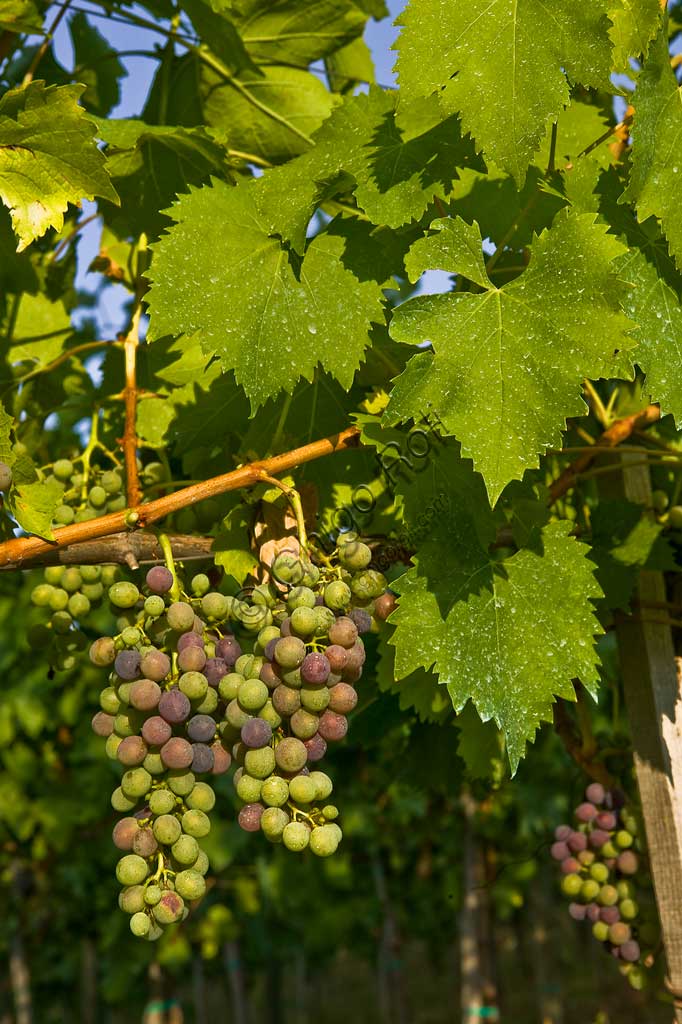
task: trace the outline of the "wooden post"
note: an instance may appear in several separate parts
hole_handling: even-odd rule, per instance
[[[682,696],[678,680],[671,632],[660,603],[666,601],[665,581],[661,572],[641,571],[638,586],[639,607],[633,616],[619,616],[617,631],[626,705],[631,731],[635,766],[648,844],[650,863],[668,968],[668,987],[674,998],[675,1021],[682,1024]],[[651,489],[648,467],[627,465],[634,459],[623,453],[623,477],[625,496],[631,501],[651,507]]]

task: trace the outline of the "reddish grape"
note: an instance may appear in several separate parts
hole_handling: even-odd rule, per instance
[[[354,709],[357,704],[358,696],[356,690],[349,683],[341,682],[334,686],[330,691],[329,710],[341,714],[345,715]]]
[[[587,837],[584,833],[577,831],[573,831],[567,839],[567,843],[570,850],[575,853],[581,852],[587,849],[588,842]]]
[[[204,649],[196,646],[189,646],[179,653],[177,661],[179,669],[183,672],[198,671],[202,671],[206,663],[207,659]]]
[[[156,715],[149,718],[143,723],[141,731],[142,736],[147,743],[152,746],[162,746],[169,739],[172,734],[171,725],[160,716]]]
[[[598,812],[596,807],[591,803],[585,802],[576,807],[575,814],[579,821],[584,822],[590,822],[595,818]]]
[[[619,854],[616,862],[618,869],[622,874],[631,875],[635,874],[637,872],[639,865],[639,861],[637,855],[631,850],[626,850]]]
[[[257,832],[260,828],[260,823],[262,815],[265,809],[263,805],[259,803],[245,805],[240,811],[238,817],[238,822],[241,828],[248,832]]]
[[[347,649],[338,644],[331,644],[325,649],[325,654],[329,662],[332,673],[341,673],[346,666],[348,655]]]
[[[320,717],[319,726],[319,734],[327,741],[339,741],[346,735],[348,728],[348,723],[345,717],[327,709],[323,713]]]
[[[189,720],[186,727],[188,736],[192,741],[204,743],[209,743],[214,739],[216,730],[215,720],[211,716],[204,714],[197,714]]]
[[[587,907],[585,905],[571,902],[568,909],[570,915],[574,920],[579,921],[585,920],[587,911]]]
[[[118,821],[114,827],[112,835],[114,844],[119,850],[128,851],[132,850],[133,842],[135,836],[139,830],[138,820],[133,817],[125,817]]]
[[[211,687],[217,688],[222,678],[228,674],[228,667],[225,661],[221,658],[216,657],[207,660],[203,669],[203,673]]]
[[[116,756],[120,763],[127,767],[132,767],[141,765],[148,752],[148,749],[142,737],[133,735],[124,738],[118,746],[116,752]]]
[[[387,591],[375,600],[374,613],[375,617],[381,621],[385,621],[397,606],[396,596],[391,591]]]
[[[550,853],[552,858],[558,861],[562,861],[570,857],[570,851],[566,842],[561,841],[557,841],[550,847]]]
[[[211,750],[214,756],[214,763],[211,770],[214,775],[223,774],[229,770],[232,760],[230,753],[223,746],[220,740],[216,740],[211,746]]]
[[[314,763],[324,758],[327,750],[327,743],[321,735],[318,733],[303,742],[307,752],[307,757],[309,762]]]
[[[192,743],[192,755],[191,770],[196,774],[207,773],[213,771],[215,764],[215,760],[214,751],[212,747],[204,743],[198,742]]]
[[[130,690],[130,702],[134,708],[144,711],[150,711],[154,709],[158,706],[161,695],[161,691],[159,685],[154,681],[147,679],[140,679],[133,684]]]
[[[240,645],[232,635],[228,635],[221,638],[215,645],[216,652],[216,656],[224,660],[227,666],[231,668],[236,662],[241,655],[242,651]]]
[[[561,862],[560,869],[563,874],[576,874],[580,872],[581,868],[580,862],[574,858],[570,856]]]
[[[587,801],[597,805],[602,804],[604,801],[606,794],[605,788],[599,782],[592,782],[586,789],[585,794]]]
[[[595,820],[597,827],[606,831],[611,831],[615,829],[617,824],[617,817],[612,811],[603,811],[598,813]]]
[[[568,825],[559,825],[555,830],[554,835],[556,840],[562,841],[566,841],[573,832],[572,828]]]
[[[588,919],[591,923],[595,923],[600,920],[601,908],[595,903],[589,903],[586,908],[586,915]]]
[[[340,616],[332,625],[329,630],[329,638],[332,644],[337,644],[345,648],[349,649],[353,647],[358,637],[358,630],[354,621],[349,616]]]
[[[140,670],[141,657],[138,650],[126,650],[118,651],[114,663],[114,668],[119,677],[124,680],[129,681],[139,678]]]
[[[633,963],[639,960],[641,955],[640,946],[636,940],[631,939],[628,941],[623,943],[620,947],[620,955],[622,959],[629,963]]]
[[[99,736],[103,737],[107,737],[112,734],[114,726],[114,717],[106,712],[101,711],[96,713],[92,719],[91,726],[94,733]]]
[[[301,665],[301,677],[306,683],[313,684],[324,684],[327,680],[330,673],[330,664],[325,655],[319,652],[312,652],[306,655]]]
[[[368,632],[371,630],[372,620],[368,612],[360,608],[352,609],[349,616],[354,623],[360,635]]]
[[[160,699],[158,708],[160,716],[172,724],[177,724],[184,721],[188,718],[191,711],[191,705],[189,700],[184,693],[178,689],[173,689],[163,693]]]
[[[171,737],[161,748],[160,752],[161,758],[165,766],[171,769],[182,769],[187,768],[192,764],[193,756],[192,746],[188,741],[181,737]]]
[[[241,727],[241,740],[246,747],[256,749],[264,747],[268,745],[272,738],[272,728],[267,722],[259,718],[251,718]]]
[[[164,680],[170,671],[171,667],[171,663],[170,659],[166,653],[158,650],[152,650],[145,654],[142,659],[140,667],[142,673],[145,677],[157,682]]]
[[[173,587],[173,575],[167,567],[163,566],[154,566],[146,573],[146,584],[151,591],[156,594],[165,594]]]
[[[609,833],[599,829],[593,829],[589,834],[589,844],[596,849],[600,848],[609,841],[610,837]]]

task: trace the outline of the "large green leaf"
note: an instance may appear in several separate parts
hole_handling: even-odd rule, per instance
[[[43,18],[38,6],[33,0],[0,0],[0,29],[15,32],[34,33],[42,28]]]
[[[170,210],[177,223],[155,246],[151,274],[153,284],[149,298],[153,336],[200,332],[205,350],[219,354],[225,371],[232,369],[255,409],[283,389],[289,392],[301,377],[311,380],[318,363],[348,388],[368,343],[369,322],[383,320],[380,289],[374,282],[360,282],[340,261],[344,241],[328,235],[318,236],[310,244],[299,268],[293,264],[279,240],[271,237],[255,203],[255,186],[232,188],[217,181],[214,187],[191,192]]]
[[[610,33],[614,46],[613,65],[615,70],[625,72],[629,71],[629,58],[641,55],[646,55],[649,44],[656,33],[661,15],[661,6],[659,0],[620,0],[619,4],[609,13],[613,24]]]
[[[488,157],[522,183],[529,164],[549,124],[569,102],[569,81],[610,89],[611,45],[609,38],[611,0],[559,0],[548,6],[540,0],[454,0],[445,6],[440,0],[412,0],[397,21],[403,27],[396,47],[399,51],[397,70],[403,98],[410,99],[438,92],[445,113],[461,112],[463,128],[470,132]]]
[[[663,28],[652,46],[639,78],[632,102],[635,108],[635,117],[633,125],[632,169],[630,182],[622,200],[635,202],[639,219],[643,221],[653,215],[660,219],[662,227],[678,265],[682,267],[682,205],[680,201],[682,186],[682,159],[680,155],[680,139],[682,135],[682,94],[670,65],[666,28]]]
[[[254,61],[269,64],[288,64],[306,68],[310,63],[335,51],[362,34],[367,16],[350,0],[239,0],[232,5],[231,14],[247,50]]]
[[[94,141],[95,128],[77,102],[84,86],[45,87],[43,82],[37,81],[6,93],[0,100],[0,198],[11,211],[13,226],[20,240],[19,252],[51,227],[61,229],[68,204],[100,196],[117,203],[118,198],[105,169],[103,157]]]
[[[566,417],[585,415],[587,408],[581,396],[582,379],[620,376],[624,352],[634,344],[624,333],[632,325],[618,308],[626,290],[616,277],[613,262],[625,250],[591,214],[560,213],[551,228],[534,240],[530,264],[522,275],[500,290],[490,284],[483,262],[479,229],[455,218],[432,223],[436,233],[415,243],[406,261],[412,281],[423,269],[436,268],[462,275],[484,289],[483,294],[457,293],[420,297],[403,304],[395,311],[390,331],[396,340],[420,345],[429,340],[435,352],[416,355],[396,382],[387,413],[388,422],[402,421],[434,410],[447,432],[459,437],[463,453],[483,475],[492,503],[511,479],[520,479],[526,469],[538,466],[538,453],[561,444],[561,433]]]
[[[69,315],[61,301],[51,302],[45,294],[41,292],[36,295],[22,294],[13,325],[12,335],[9,341],[2,339],[2,348],[6,350],[6,358],[11,363],[26,361],[33,363],[32,369],[45,366],[63,352],[68,338],[72,331]]]
[[[598,680],[598,661],[592,639],[602,631],[590,602],[602,596],[584,546],[568,536],[570,524],[558,521],[544,528],[542,554],[524,550],[497,566],[491,580],[482,590],[455,604],[445,618],[419,569],[411,570],[395,585],[401,594],[398,609],[390,616],[397,629],[391,641],[396,648],[397,675],[408,675],[419,667],[434,668],[441,684],[446,685],[457,712],[471,699],[484,722],[492,718],[504,733],[513,771],[540,724],[550,719],[555,696],[574,699],[573,679],[578,678],[591,692]]]

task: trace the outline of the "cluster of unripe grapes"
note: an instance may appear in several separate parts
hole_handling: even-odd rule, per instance
[[[641,897],[647,898],[642,879],[642,858],[637,819],[624,805],[624,798],[618,790],[608,791],[600,783],[594,782],[587,786],[584,801],[575,810],[576,826],[560,825],[555,831],[555,841],[551,847],[551,855],[559,864],[562,875],[561,888],[564,895],[570,899],[569,912],[573,920],[590,922],[593,936],[620,962],[620,969],[634,988],[642,988],[646,980],[643,964],[646,958],[643,951],[646,946],[654,946],[659,935],[656,921],[641,904]]]
[[[162,565],[149,570],[142,593],[134,583],[117,580],[108,589],[109,601],[119,611],[117,636],[97,639],[89,649],[92,662],[110,672],[91,726],[105,740],[106,752],[124,771],[112,798],[113,809],[126,815],[114,829],[114,843],[124,854],[117,866],[121,908],[131,914],[131,930],[138,936],[156,939],[164,926],[185,917],[188,902],[203,895],[208,861],[199,844],[211,827],[207,815],[215,801],[209,777],[227,772],[233,759],[239,766],[233,781],[240,799],[239,824],[248,832],[261,830],[268,839],[298,853],[308,847],[320,857],[334,853],[341,838],[330,777],[315,767],[331,742],[346,736],[348,714],[357,704],[356,686],[366,656],[360,636],[391,611],[394,603],[382,575],[368,568],[372,551],[353,536],[339,544],[338,557],[321,569],[306,557],[286,553],[274,559],[271,582],[255,587],[246,601],[214,591],[206,574],[195,575],[186,594],[172,572]]]
[[[75,666],[79,650],[83,650],[85,641],[77,626],[92,610],[100,605],[108,588],[122,575],[117,566],[71,565],[47,566],[43,571],[43,581],[34,587],[31,593],[31,602],[44,611],[47,621],[33,625],[29,633],[31,645],[48,649],[48,658],[53,670],[72,670]],[[62,502],[56,509],[52,526],[57,527],[93,519],[110,512],[126,508],[123,476],[115,469],[106,469],[91,465],[77,467],[81,462],[64,458],[56,461],[44,478],[46,482],[55,481],[63,488]]]

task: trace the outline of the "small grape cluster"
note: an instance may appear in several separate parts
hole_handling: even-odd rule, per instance
[[[43,582],[35,586],[31,593],[31,602],[49,616],[47,622],[34,625],[30,631],[29,640],[34,645],[48,649],[51,668],[62,671],[74,669],[78,652],[84,649],[86,643],[78,627],[92,609],[100,605],[107,590],[122,574],[116,565],[47,566],[43,571]],[[55,481],[63,488],[62,503],[57,507],[52,525],[56,527],[89,520],[109,512],[126,508],[123,477],[116,469],[103,469],[86,461],[79,471],[70,459],[62,458],[51,465],[52,472],[44,477],[46,482]]]
[[[618,790],[608,791],[600,783],[594,782],[587,786],[584,801],[574,811],[578,826],[560,825],[555,831],[555,841],[551,847],[551,856],[559,862],[562,874],[561,887],[563,894],[570,899],[569,913],[574,920],[591,922],[593,934],[620,963],[620,969],[635,989],[643,987],[644,980],[642,944],[656,942],[656,925],[643,913],[638,897],[642,864],[638,825],[635,816],[624,805],[624,798]]]
[[[272,622],[260,628],[257,644],[264,654],[252,663],[245,674],[231,673],[221,681],[219,689],[227,703],[224,736],[236,739],[232,755],[239,767],[234,777],[237,794],[245,802],[239,814],[239,825],[248,832],[262,831],[270,842],[282,842],[286,848],[297,853],[309,847],[318,857],[334,854],[342,837],[336,805],[327,802],[332,792],[332,780],[323,772],[309,768],[324,757],[328,743],[342,740],[347,731],[347,715],[356,707],[358,697],[355,687],[366,659],[361,635],[372,627],[372,617],[385,618],[394,606],[382,574],[368,568],[372,557],[371,549],[351,534],[340,537],[335,564],[329,560],[323,568],[291,552],[278,555],[271,568],[274,582],[270,598]]]

